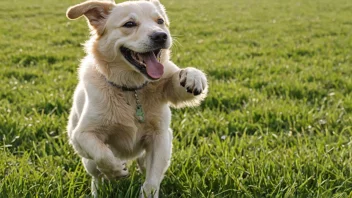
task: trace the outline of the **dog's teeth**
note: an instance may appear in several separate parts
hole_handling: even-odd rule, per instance
[[[140,65],[141,64],[145,66],[147,65],[143,62],[145,61],[140,61]]]
[[[142,56],[138,53],[134,52],[132,52],[132,57],[135,61],[144,66],[146,65],[144,64]]]
[[[131,53],[133,59],[136,59],[136,53],[134,52]]]

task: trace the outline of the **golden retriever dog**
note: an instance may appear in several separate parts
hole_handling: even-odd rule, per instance
[[[170,106],[179,107],[198,105],[205,97],[207,93],[207,79],[203,72],[191,67],[181,69],[170,61],[170,48],[172,44],[172,38],[169,31],[169,21],[163,5],[157,0],[151,0],[129,1],[117,4],[111,1],[86,1],[71,7],[67,10],[67,17],[72,20],[83,16],[87,19],[91,32],[91,38],[85,43],[86,56],[81,62],[79,70],[79,81],[74,94],[74,98],[67,129],[70,144],[81,158],[86,171],[92,176],[92,194],[97,198],[99,184],[102,178],[116,179],[128,176],[126,161],[136,159],[140,170],[146,174],[144,183],[141,188],[140,197],[158,197],[160,184],[170,163],[172,148],[172,131],[169,127],[171,120]]]

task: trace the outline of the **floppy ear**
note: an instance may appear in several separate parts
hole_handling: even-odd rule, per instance
[[[105,26],[106,21],[109,15],[111,10],[114,6],[115,5],[113,1],[109,2],[99,1],[88,1],[83,3],[73,6],[69,8],[68,9],[66,14],[69,19],[76,19],[84,15],[87,19],[91,27],[96,30],[99,35],[100,35],[104,32]]]

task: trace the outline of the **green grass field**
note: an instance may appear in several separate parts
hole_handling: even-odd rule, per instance
[[[180,66],[195,66],[207,72],[210,87],[209,96],[200,107],[173,110],[174,145],[172,163],[161,185],[161,197],[189,197],[348,197],[352,195],[352,0],[216,0],[162,0],[168,11],[171,22],[171,30],[176,40],[173,50],[173,61]],[[79,158],[68,144],[65,129],[74,89],[77,82],[77,68],[80,60],[84,55],[81,45],[89,36],[86,20],[70,21],[65,18],[66,8],[80,1],[76,0],[55,1],[51,0],[0,0],[0,197],[89,197],[90,178],[84,170]],[[120,181],[106,183],[100,192],[102,197],[136,197],[144,178],[134,169],[136,164],[132,164],[130,177]]]

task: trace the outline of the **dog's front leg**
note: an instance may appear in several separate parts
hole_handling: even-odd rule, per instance
[[[176,65],[169,61],[166,65],[170,68],[169,74],[171,74],[167,81],[164,88],[167,98],[174,106],[178,107],[191,106],[195,106],[199,104],[206,96],[208,91],[207,78],[203,72],[195,68],[190,67],[183,69],[178,68]]]
[[[88,167],[87,163],[83,163],[89,173],[96,177],[97,173],[93,173],[95,168],[99,171],[104,174],[107,179],[114,179],[127,176],[128,175],[128,171],[125,166],[123,162],[115,157],[109,147],[100,139],[98,137],[96,133],[85,131],[81,131],[79,126],[74,131],[73,139],[72,137],[71,141],[73,146],[77,153],[82,157],[92,160],[94,163],[94,167],[90,166]]]
[[[201,71],[195,68],[189,67],[179,71],[178,75],[179,79],[179,84],[183,87],[184,87],[187,92],[195,96],[197,96],[204,92],[205,91],[207,91],[207,80],[205,74]],[[185,93],[181,91],[179,91],[182,93]]]
[[[170,163],[171,154],[172,150],[172,131],[168,130],[161,134],[154,136],[153,142],[147,147],[145,155],[146,173],[146,180],[143,185],[141,191],[141,198],[158,198],[159,194],[159,190],[160,184],[164,176],[164,174],[168,167]]]

